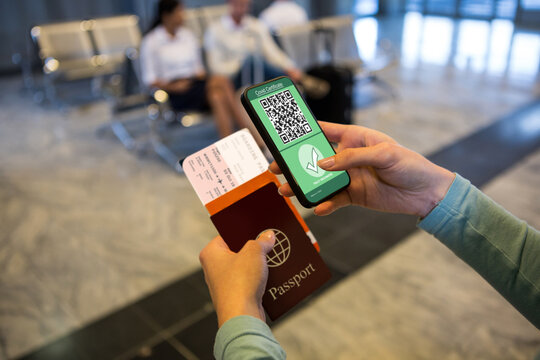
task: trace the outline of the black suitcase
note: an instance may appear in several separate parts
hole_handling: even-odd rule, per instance
[[[351,70],[347,68],[330,65],[323,65],[314,67],[308,70],[307,74],[324,80],[328,82],[330,86],[328,93],[324,96],[320,98],[315,98],[306,93],[305,99],[317,119],[320,120],[344,124],[351,124],[352,120],[352,104],[353,82],[353,74]]]
[[[320,25],[316,27],[311,35],[310,42],[311,54],[313,59],[319,59],[319,64],[307,70],[306,73],[312,76],[325,80],[330,85],[330,89],[325,96],[317,97],[306,93],[306,100],[317,119],[327,121],[344,124],[351,124],[352,120],[352,100],[354,77],[352,70],[345,67],[333,65],[334,59],[333,46],[336,40],[335,33],[331,30]],[[315,48],[323,49],[322,55],[326,55],[326,59],[322,61],[326,64],[321,64],[321,58]]]

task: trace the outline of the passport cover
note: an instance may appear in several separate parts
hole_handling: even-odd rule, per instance
[[[270,319],[274,320],[289,310],[331,278],[331,274],[286,201],[278,192],[275,182],[270,182],[212,215],[211,219],[218,231],[232,251],[238,252],[248,240],[255,239],[263,232],[268,229],[274,230],[276,237],[276,244],[267,256],[269,271],[268,281],[263,298],[263,305]]]
[[[247,182],[232,190],[224,194],[218,198],[210,202],[205,205],[210,215],[213,215],[229,206],[251,193],[271,182],[275,183],[278,188],[281,184],[277,176],[268,171],[266,171],[261,174],[253,178]],[[290,199],[286,197],[282,197],[285,201],[308,236],[316,249],[319,253],[320,248],[318,243],[300,214]]]

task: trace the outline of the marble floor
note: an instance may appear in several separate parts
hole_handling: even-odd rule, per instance
[[[60,110],[33,104],[31,97],[21,92],[21,80],[17,77],[3,77],[0,83],[0,360],[16,358],[113,312],[198,269],[198,252],[216,233],[204,209],[184,177],[177,175],[154,155],[140,158],[128,152],[111,136],[97,137],[94,130],[111,119],[108,103],[102,102]],[[339,359],[374,358],[460,358],[529,358],[540,349],[540,335],[470,269],[428,235],[417,232],[368,266],[357,271],[309,305],[276,327],[276,334],[292,359],[325,358],[330,354]],[[387,36],[399,47],[401,64],[380,74],[399,94],[396,101],[375,85],[367,84],[357,89],[357,97],[373,97],[376,101],[355,111],[354,122],[386,132],[404,145],[426,155],[448,145],[539,97],[540,91],[537,70],[531,73],[528,65],[509,56],[508,71],[501,74],[476,67],[476,55],[465,53],[471,60],[463,65],[457,46],[454,60],[439,61],[420,48],[414,56],[403,34],[420,21],[428,33],[433,25],[432,19],[404,18],[398,22],[375,22],[378,37]],[[499,202],[538,228],[540,210],[533,200],[539,198],[540,154],[536,153],[489,184],[485,190]],[[372,20],[365,20],[359,27],[373,27]],[[533,55],[538,44],[532,40]],[[528,36],[524,44],[532,44]],[[144,116],[136,112],[129,116]]]
[[[204,209],[185,178],[177,175],[157,158],[140,159],[129,153],[111,137],[97,138],[94,130],[109,118],[108,106],[104,102],[70,110],[63,113],[36,105],[18,93],[19,79],[4,79],[1,86],[0,147],[0,297],[0,356],[12,357],[35,347],[116,309],[198,267],[198,252],[216,233]]]

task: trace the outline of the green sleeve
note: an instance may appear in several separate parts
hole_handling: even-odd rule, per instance
[[[246,315],[242,315],[230,319],[223,324],[217,333],[214,348],[214,355],[217,360],[226,359],[242,360],[243,359],[286,359],[286,354],[274,337],[269,327],[262,320]]]
[[[525,222],[512,215],[475,187],[467,180],[457,175],[447,194],[438,206],[417,225],[436,237],[482,276],[536,327],[540,329],[540,233]]]

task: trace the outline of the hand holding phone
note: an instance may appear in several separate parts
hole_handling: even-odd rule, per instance
[[[455,178],[455,174],[431,162],[421,155],[400,145],[389,136],[378,131],[360,126],[338,124],[318,121],[329,140],[337,144],[336,155],[319,164],[324,170],[347,170],[352,183],[343,191],[315,208],[314,213],[320,216],[328,215],[340,208],[351,205],[357,205],[379,211],[410,214],[423,218],[442,200]],[[281,194],[288,197],[295,196],[289,184],[284,184],[278,189]],[[275,174],[280,174],[281,170],[275,161],[268,169]]]
[[[243,105],[282,171],[299,201],[305,207],[312,207],[330,198],[347,187],[350,183],[350,178],[346,171],[325,171],[317,165],[318,160],[335,155],[335,152],[292,80],[283,76],[266,82],[249,87],[242,93],[242,101]]]

